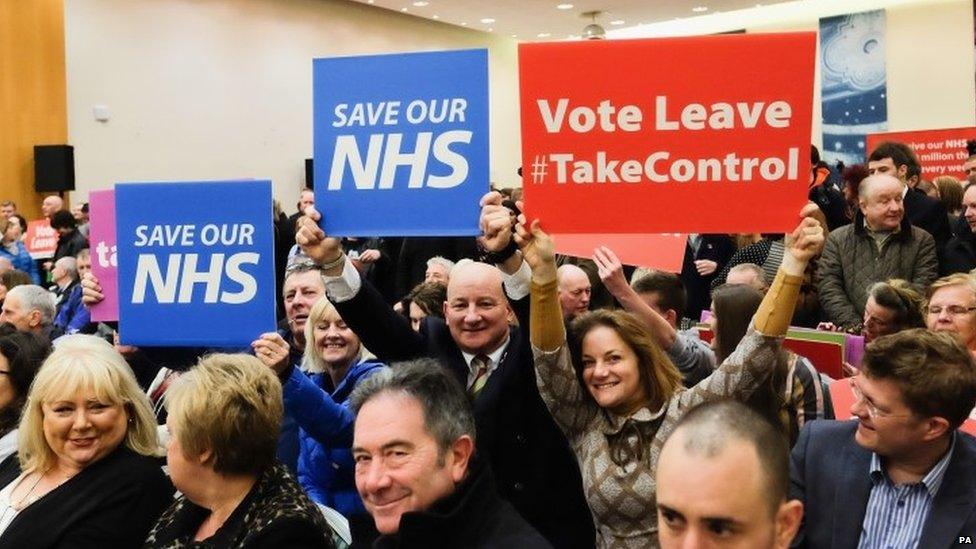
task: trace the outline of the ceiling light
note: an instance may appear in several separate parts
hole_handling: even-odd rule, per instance
[[[435,14],[431,16],[433,17],[432,18],[436,20],[439,19],[439,15]]]
[[[429,1],[419,0],[413,2],[413,6],[418,7],[423,7],[429,5]]]
[[[569,10],[573,8],[575,6],[572,4],[566,3],[562,3],[555,6],[560,10]]]
[[[589,25],[585,26],[582,33],[582,37],[587,40],[595,40],[604,39],[606,36],[606,32],[604,28],[596,22],[596,17],[604,13],[600,11],[589,11],[581,14],[581,17],[590,18],[591,22]]]
[[[697,6],[692,8],[692,12],[700,13],[708,11],[709,8],[706,6]]]
[[[399,11],[403,12],[407,12],[408,10],[408,8],[404,7]]]
[[[480,20],[481,23],[486,24],[491,24],[495,22],[496,20],[493,18],[484,18]]]
[[[469,25],[465,22],[462,22],[461,25],[462,26],[466,26]]]
[[[545,33],[541,33],[537,34],[537,37],[540,38],[547,38],[551,36],[551,34],[547,32],[543,32]]]
[[[493,32],[493,28],[489,27],[487,30],[487,32]]]
[[[622,25],[626,22],[623,20],[613,20],[615,21],[611,21],[610,24],[616,26]]]

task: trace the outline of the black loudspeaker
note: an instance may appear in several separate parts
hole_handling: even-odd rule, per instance
[[[75,187],[75,173],[73,155],[73,147],[69,145],[36,145],[34,149],[35,189],[38,192],[54,192],[73,191]]]
[[[305,186],[310,189],[314,190],[313,167],[313,159],[305,159]]]

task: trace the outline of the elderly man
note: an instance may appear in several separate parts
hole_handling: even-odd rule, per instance
[[[295,239],[307,256],[322,265],[328,296],[347,324],[380,360],[391,363],[425,356],[435,358],[465,387],[473,403],[479,436],[478,451],[487,457],[498,484],[499,495],[513,504],[522,516],[557,547],[592,547],[595,539],[591,518],[583,496],[579,469],[565,439],[552,420],[536,388],[531,347],[527,335],[528,318],[524,314],[521,329],[508,326],[508,319],[512,309],[505,294],[517,301],[519,311],[527,312],[530,271],[518,252],[499,260],[511,275],[505,275],[495,266],[473,262],[459,267],[451,275],[444,307],[445,320],[428,315],[422,322],[419,333],[413,330],[407,318],[395,312],[344,256],[338,238],[328,238],[316,224],[321,216],[311,207],[309,217],[303,220]],[[485,197],[486,214],[498,217],[501,225],[486,232],[485,240],[494,250],[506,249],[511,238],[511,221],[496,192]]]
[[[67,299],[71,291],[78,283],[80,279],[77,268],[77,261],[75,257],[62,257],[55,262],[51,272],[51,276],[53,284],[50,288],[54,301],[56,309]]]
[[[897,177],[903,185],[902,191],[905,214],[911,224],[926,231],[934,238],[938,257],[941,258],[944,248],[952,236],[946,208],[939,200],[929,197],[922,191],[915,188],[921,176],[921,167],[912,149],[903,143],[887,141],[881,143],[871,152],[868,163],[869,175],[884,174]]]
[[[659,537],[662,549],[674,549],[692,547],[740,547],[754,549],[786,549],[799,529],[804,505],[796,500],[788,500],[789,474],[788,445],[780,432],[761,416],[744,404],[734,401],[719,401],[694,408],[683,417],[662,448],[657,467],[657,500]]]
[[[875,175],[864,178],[859,187],[859,209],[852,224],[829,233],[817,271],[820,302],[827,319],[835,325],[846,329],[855,328],[860,325],[867,298],[867,289],[872,283],[897,278],[904,279],[918,286],[927,286],[936,278],[938,269],[935,244],[930,234],[908,223],[902,202],[903,184],[892,175]]]
[[[949,333],[972,354],[976,357],[976,281],[969,275],[957,273],[937,280],[927,289],[927,302],[925,312],[926,325],[929,330]]]
[[[373,545],[377,547],[423,548],[434,547],[487,547],[546,548],[552,546],[519,515],[511,505],[498,496],[489,469],[474,452],[476,435],[474,418],[465,392],[446,370],[429,358],[398,364],[360,383],[351,396],[351,405],[356,414],[352,451],[356,466],[356,486],[381,538]]]
[[[742,263],[731,268],[728,273],[726,280],[726,284],[743,284],[751,287],[764,294],[765,294],[769,286],[766,280],[762,267],[753,263]]]
[[[32,285],[22,285],[10,289],[7,293],[0,310],[0,322],[5,322],[11,324],[19,331],[28,332],[45,337],[50,341],[61,335],[52,325],[54,314],[54,306],[49,292],[40,286]]]
[[[60,197],[55,195],[51,195],[44,198],[42,202],[41,209],[43,216],[49,219],[57,212],[63,210],[64,203]]]
[[[806,424],[791,454],[791,496],[804,502],[805,518],[797,538],[797,546],[811,549],[828,548],[949,548],[976,533],[976,439],[957,430],[976,404],[976,370],[971,356],[951,336],[917,328],[879,338],[867,347],[860,374],[850,380],[856,401],[850,408],[857,421],[838,422],[816,421]]]
[[[96,325],[91,324],[90,313],[82,300],[83,289],[77,281],[90,272],[91,264],[90,250],[86,248],[79,252],[74,259],[77,272],[77,279],[64,294],[60,304],[56,308],[56,315],[53,323],[59,331],[65,334],[81,333],[94,333]],[[60,262],[71,258],[61,258]],[[56,265],[55,271],[59,270]]]
[[[450,279],[450,274],[455,266],[455,262],[440,256],[436,256],[427,260],[427,267],[424,282],[435,282],[447,286]]]
[[[586,272],[574,264],[565,264],[557,268],[558,296],[564,320],[570,321],[589,310],[592,286]]]

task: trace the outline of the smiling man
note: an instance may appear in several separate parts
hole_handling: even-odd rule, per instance
[[[866,178],[860,183],[858,199],[859,209],[853,222],[829,233],[817,270],[819,299],[827,319],[835,325],[847,329],[861,325],[867,298],[868,289],[873,283],[893,279],[902,279],[921,287],[927,286],[936,278],[938,268],[935,242],[929,233],[910,224],[906,218],[903,201],[903,184],[892,175],[878,174]]]
[[[506,502],[498,497],[490,472],[474,454],[475,424],[468,399],[458,383],[430,358],[415,361],[397,364],[361,383],[351,395],[351,405],[357,416],[352,450],[355,463],[356,486],[382,538],[373,546],[409,548],[445,547],[495,547],[546,548],[551,546]]]
[[[850,381],[856,399],[850,410],[856,421],[838,422],[813,421],[805,426],[791,456],[791,497],[802,500],[806,512],[796,546],[811,548],[953,548],[961,536],[972,536],[976,529],[976,439],[957,430],[976,403],[976,367],[970,354],[949,335],[916,328],[879,338],[867,347],[860,374]]]

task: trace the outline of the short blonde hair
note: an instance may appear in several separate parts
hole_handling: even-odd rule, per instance
[[[98,337],[81,334],[65,336],[56,340],[54,350],[41,367],[31,386],[19,427],[19,459],[22,470],[48,471],[56,464],[57,456],[47,443],[43,430],[43,404],[66,398],[72,398],[80,391],[91,391],[100,402],[123,406],[128,414],[129,421],[123,444],[134,452],[146,456],[160,456],[161,452],[157,438],[156,422],[148,398],[139,386],[131,369],[120,354],[106,341]]]
[[[327,314],[334,312],[338,313],[333,304],[324,296],[316,301],[309,313],[304,327],[305,345],[302,362],[302,369],[310,372],[321,373],[326,371],[326,364],[315,347],[314,340],[314,333],[315,325],[321,321]],[[361,341],[355,362],[374,357],[363,345]]]
[[[283,409],[281,384],[270,368],[253,356],[242,354],[211,354],[201,359],[196,366],[179,377],[166,393],[166,407],[174,428],[173,432],[187,457],[198,457],[209,450],[212,454],[211,465],[215,472],[223,474],[257,474],[274,464]]]
[[[934,281],[928,288],[926,292],[926,300],[924,307],[928,307],[928,302],[937,290],[945,287],[956,286],[964,286],[971,290],[976,297],[976,278],[969,274],[961,273],[957,273],[942,277]]]

